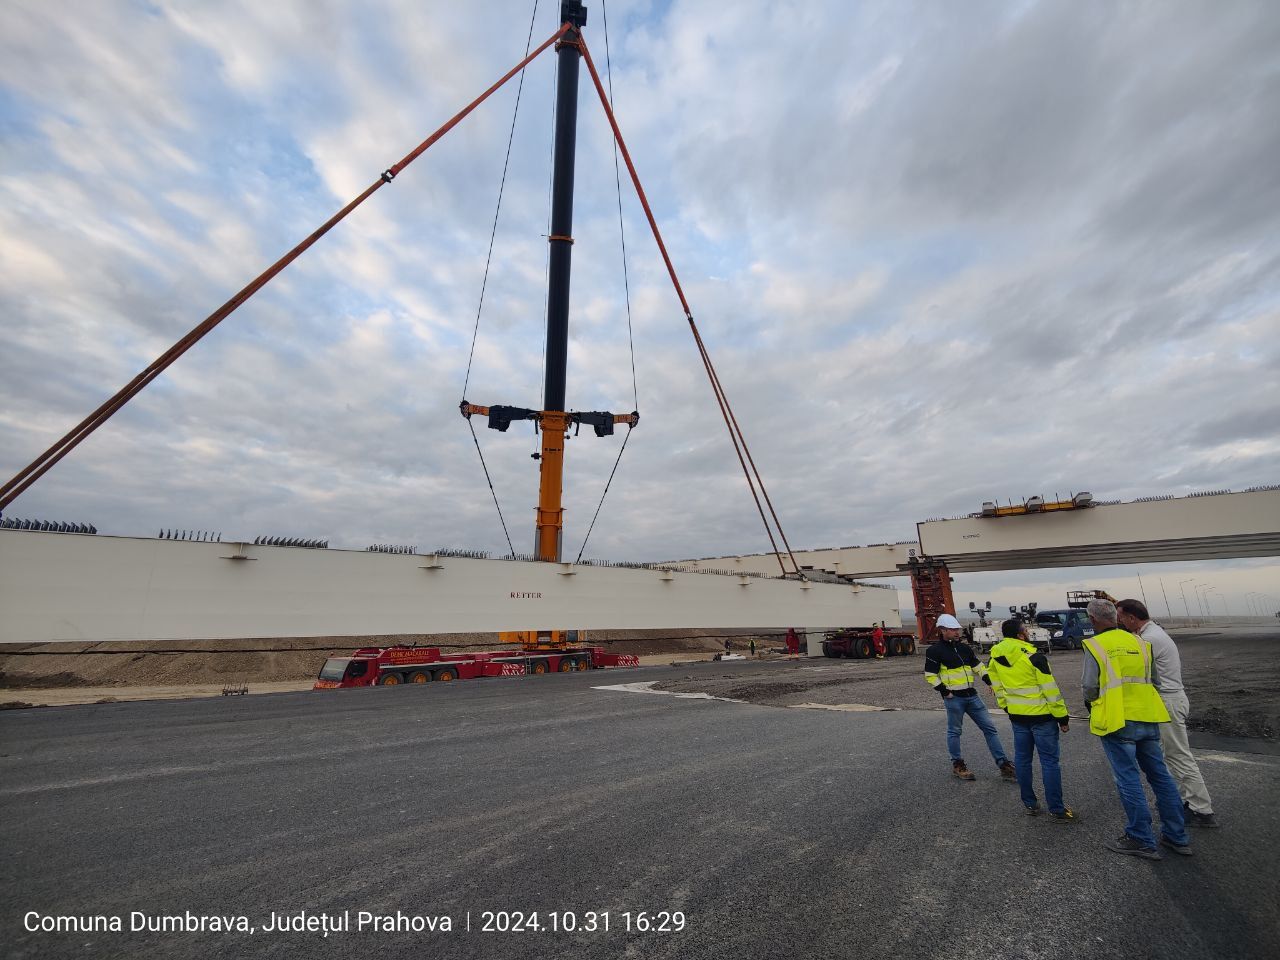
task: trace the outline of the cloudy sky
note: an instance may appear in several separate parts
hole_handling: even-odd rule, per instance
[[[969,513],[985,500],[1088,491],[1109,500],[1276,483],[1280,472],[1280,11],[1268,3],[885,3],[613,0],[606,12],[616,110],[699,324],[795,548],[906,540],[920,519]],[[557,27],[558,2],[417,0],[6,1],[0,17],[0,473],[13,474],[522,57]],[[215,331],[8,509],[7,516],[92,521],[105,533],[154,535],[161,527],[326,538],[336,547],[391,543],[508,551],[466,423],[457,415],[517,91],[512,82]],[[610,559],[658,559],[761,551],[767,545],[679,307],[631,190],[622,189],[636,374],[633,393],[613,154],[599,105],[581,88],[569,385],[570,407],[642,412],[586,554]],[[466,400],[540,406],[554,56],[548,53],[526,71]],[[517,551],[531,550],[537,440],[526,423],[501,435],[476,424]],[[576,556],[621,440],[583,435],[568,443],[566,553]],[[1119,587],[1132,569],[970,577],[957,582],[958,598],[1018,602],[1107,576]],[[1247,590],[1280,594],[1280,565],[1253,561],[1152,568],[1145,576],[1210,582],[1240,612]],[[590,0],[586,38],[602,71],[607,61],[602,3]]]

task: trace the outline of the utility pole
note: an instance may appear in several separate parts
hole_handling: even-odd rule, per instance
[[[1157,577],[1159,582],[1166,607],[1166,615],[1169,619],[1172,616],[1169,602],[1162,578]]]

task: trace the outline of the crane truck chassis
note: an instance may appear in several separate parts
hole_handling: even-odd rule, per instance
[[[330,657],[322,667],[312,689],[328,689],[454,681],[487,677],[537,675],[556,672],[563,673],[593,669],[640,666],[636,655],[608,653],[603,647],[571,647],[553,650],[531,651],[492,651],[445,654],[437,647],[388,646],[359,648],[350,657]]]

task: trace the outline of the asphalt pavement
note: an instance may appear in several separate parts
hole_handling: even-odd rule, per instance
[[[1115,855],[1102,845],[1123,830],[1120,807],[1101,748],[1080,723],[1063,744],[1067,799],[1082,819],[1070,827],[1023,815],[1015,787],[1001,782],[976,730],[964,733],[974,784],[951,778],[940,711],[832,712],[595,689],[735,668],[714,664],[390,688],[183,701],[135,702],[5,712],[0,718],[0,946],[3,957],[604,957],[1115,958],[1272,958],[1280,938],[1280,833],[1274,816],[1280,757],[1215,750],[1199,751],[1223,829],[1194,834],[1195,855],[1151,862]],[[293,924],[349,923],[350,930],[269,931],[278,916]],[[214,917],[240,917],[254,932],[209,930]],[[116,918],[123,930],[87,930]]]

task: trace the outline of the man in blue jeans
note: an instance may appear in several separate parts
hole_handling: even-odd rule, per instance
[[[1086,609],[1096,634],[1084,640],[1085,652],[1082,682],[1084,697],[1090,709],[1090,731],[1099,736],[1108,759],[1127,820],[1124,834],[1106,846],[1117,853],[1162,860],[1152,828],[1152,820],[1140,774],[1145,776],[1155,794],[1161,821],[1160,845],[1183,856],[1192,854],[1177,786],[1165,765],[1161,744],[1161,725],[1171,719],[1156,689],[1157,676],[1150,643],[1118,627],[1117,609],[1109,600],[1091,600]]]
[[[941,639],[928,647],[925,653],[924,674],[926,682],[942,695],[947,715],[947,746],[953,765],[953,775],[962,780],[971,781],[976,778],[964,763],[960,747],[962,723],[967,713],[983,733],[989,750],[1004,780],[1012,782],[1016,780],[1015,770],[1006,755],[994,724],[984,703],[974,685],[977,677],[981,677],[989,684],[984,666],[980,663],[969,645],[960,641],[961,627],[954,615],[944,614],[936,620]]]
[[[1002,625],[1003,639],[992,648],[988,668],[988,676],[999,705],[1010,717],[1014,736],[1015,756],[1014,763],[1023,803],[1029,815],[1038,815],[1042,810],[1034,788],[1032,759],[1034,753],[1039,753],[1046,801],[1051,821],[1067,825],[1076,821],[1073,811],[1064,804],[1059,756],[1059,733],[1066,733],[1070,727],[1067,708],[1046,657],[1027,641],[1025,625],[1018,619],[1008,619]]]

